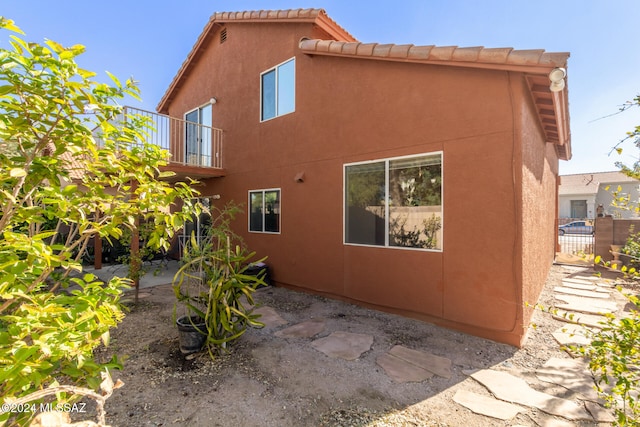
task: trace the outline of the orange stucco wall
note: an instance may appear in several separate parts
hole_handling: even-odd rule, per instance
[[[277,234],[248,233],[247,215],[240,216],[235,226],[251,249],[268,258],[275,283],[329,295],[416,317],[489,338],[519,346],[524,333],[523,296],[536,296],[553,252],[550,234],[539,241],[529,227],[549,226],[546,210],[554,211],[554,189],[557,160],[542,139],[520,74],[501,71],[305,55],[296,50],[300,37],[316,37],[313,27],[303,24],[228,24],[226,42],[220,45],[215,37],[176,94],[168,110],[176,118],[216,96],[218,102],[213,108],[213,125],[225,131],[223,162],[227,176],[206,181],[201,189],[204,195],[220,194],[220,204],[233,200],[247,206],[248,190],[281,188],[281,232]],[[443,251],[433,251],[355,246],[343,244],[343,168],[346,163],[431,152],[443,152]],[[260,73],[292,57],[296,57],[296,112],[259,123]],[[305,177],[302,183],[293,180],[302,171]]]
[[[522,256],[518,259],[514,259],[515,263],[520,265],[519,269],[522,277],[522,306],[524,320],[522,333],[526,336],[526,329],[533,311],[532,305],[536,303],[544,285],[550,267],[554,260],[557,237],[557,194],[558,158],[554,145],[545,143],[540,128],[538,120],[532,108],[532,103],[522,103],[516,111],[518,119],[516,131],[521,149],[521,165],[520,169],[522,183],[521,196],[521,240]],[[528,95],[523,83],[514,82],[512,85],[514,92],[521,91],[524,97]]]

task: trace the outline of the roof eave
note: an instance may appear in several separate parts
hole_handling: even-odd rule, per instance
[[[195,61],[200,55],[204,49],[215,29],[221,27],[221,23],[214,20],[214,14],[210,19],[205,26],[199,37],[175,76],[156,107],[156,112],[163,114],[168,114],[168,106],[175,92],[181,85],[182,81],[188,74],[191,63]]]
[[[267,10],[236,12],[216,12],[211,16],[190,52],[155,109],[160,113],[167,114],[169,105],[175,92],[180,86],[184,78],[188,75],[191,65],[199,56],[211,36],[215,33],[216,29],[229,22],[258,23],[278,22],[287,23],[307,23],[316,25],[332,37],[338,40],[348,42],[356,42],[355,38],[336,22],[329,17],[324,9],[294,9],[290,10]]]
[[[554,144],[559,159],[568,160],[572,157],[569,124],[568,93],[567,85],[559,92],[550,92],[548,74],[557,67],[566,68],[569,52],[551,53],[541,50],[515,50],[511,48],[498,48],[470,47],[460,48],[456,46],[423,46],[329,41],[304,39],[299,42],[299,47],[302,52],[309,55],[348,57],[352,58],[458,67],[507,71],[523,73],[527,76],[530,92],[540,120],[542,131],[547,142]],[[547,116],[551,116],[553,124],[549,125]]]

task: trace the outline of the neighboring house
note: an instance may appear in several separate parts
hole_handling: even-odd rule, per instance
[[[598,206],[602,205],[604,215],[611,215],[615,218],[635,218],[639,216],[634,209],[624,209],[612,205],[614,198],[621,198],[628,199],[635,207],[640,200],[639,181],[618,171],[602,172],[565,175],[560,176],[559,195],[558,201],[559,209],[559,218],[567,220],[574,219],[592,219],[596,217]]]
[[[554,258],[556,241],[558,163],[571,157],[567,90],[563,76],[569,54],[507,48],[469,48],[361,43],[327,16],[323,9],[214,13],[158,105],[157,111],[174,118],[174,127],[183,119],[205,125],[196,131],[188,125],[173,136],[170,143],[177,175],[198,177],[203,196],[219,195],[218,206],[230,201],[243,203],[247,212],[235,224],[236,230],[260,257],[267,256],[275,285],[299,289],[429,321],[437,324],[517,346],[523,343],[532,311],[525,303],[536,303]],[[219,148],[211,148],[208,126],[222,130],[225,139]],[[202,153],[222,161],[217,168],[199,160]],[[560,74],[551,93],[549,74]]]

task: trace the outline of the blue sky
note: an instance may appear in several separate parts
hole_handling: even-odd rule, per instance
[[[633,162],[639,150],[626,146],[623,155],[609,154],[612,147],[640,122],[640,107],[611,117],[622,104],[640,93],[640,53],[637,21],[640,17],[640,1],[636,0],[448,0],[419,0],[386,2],[331,0],[263,1],[161,0],[112,0],[108,2],[82,0],[2,0],[0,14],[13,20],[25,31],[27,40],[41,42],[46,38],[68,45],[79,43],[87,46],[87,52],[78,60],[83,67],[105,76],[107,70],[122,79],[133,76],[139,83],[144,101],[138,107],[153,110],[201,32],[211,14],[218,11],[305,8],[324,8],[330,16],[360,41],[422,45],[508,47],[571,53],[568,69],[568,78],[573,154],[571,162],[561,162],[560,173],[565,174],[615,170],[615,161]],[[0,45],[6,46],[7,32],[0,36]]]

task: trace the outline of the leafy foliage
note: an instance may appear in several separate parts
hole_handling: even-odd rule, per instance
[[[616,425],[625,426],[640,426],[640,351],[640,300],[637,295],[625,294],[633,308],[626,318],[618,319],[608,314],[600,329],[594,331],[589,334],[590,344],[572,348],[573,351],[583,355],[589,360],[590,369],[596,378],[598,390],[610,407],[614,408],[616,416]],[[619,270],[637,288],[640,277],[637,267],[640,262],[640,233],[631,232],[621,252],[631,259],[630,266],[621,266]],[[622,193],[622,186],[613,191],[613,206],[640,212],[640,205],[627,194]],[[621,145],[627,141],[631,141],[640,149],[640,124],[627,134],[612,150],[619,154],[623,152]],[[629,166],[620,162],[615,163],[623,173],[635,179],[640,179],[640,160]],[[594,264],[610,269],[617,270],[618,266],[609,261],[605,262],[598,255],[594,260]],[[634,107],[640,107],[640,94],[632,100],[624,104],[620,110],[622,112]]]
[[[614,150],[619,154],[622,154],[623,150],[620,145],[630,140],[637,148],[640,148],[640,124],[633,129],[634,130],[629,131],[623,139],[619,143],[614,146]],[[620,161],[615,164],[620,168],[622,172],[631,177],[638,179],[640,179],[640,161],[636,161],[633,165],[626,165]],[[637,95],[632,101],[628,101],[620,107],[620,112],[626,111],[635,107],[640,107],[640,95]]]
[[[596,379],[597,390],[604,398],[607,404],[615,410],[616,418],[616,424],[622,426],[640,426],[640,353],[640,313],[634,308],[628,317],[617,319],[613,314],[608,314],[600,329],[589,333],[590,344],[581,346],[572,347],[573,351],[584,356],[588,359],[590,369]],[[640,308],[640,299],[633,295],[626,295],[630,302]]]
[[[621,251],[630,258],[630,264],[637,269],[640,264],[640,232],[634,233],[633,227],[632,225],[629,231],[629,235]]]
[[[109,342],[109,329],[117,325],[124,316],[118,300],[128,281],[117,277],[105,285],[90,274],[82,274],[81,259],[93,237],[118,240],[125,229],[135,230],[138,218],[154,224],[148,244],[157,247],[168,245],[168,239],[189,216],[192,191],[185,183],[172,186],[158,178],[165,175],[159,168],[167,163],[168,153],[157,147],[143,144],[144,118],[122,117],[122,109],[115,101],[127,95],[137,97],[139,92],[132,80],[121,82],[111,74],[112,85],[93,81],[94,73],[79,68],[75,60],[84,50],[83,46],[64,47],[52,41],[46,41],[45,45],[27,42],[16,35],[10,35],[10,49],[0,49],[0,358],[0,403],[64,383],[88,385],[97,390],[105,367],[119,367],[117,359],[103,364],[93,360],[93,349]],[[0,413],[0,423],[26,423],[30,414]],[[12,21],[0,17],[0,29],[21,33]],[[170,214],[167,209],[177,199],[187,200],[181,210]],[[58,392],[54,402],[63,402],[72,397]]]
[[[239,209],[235,206],[230,205],[221,210],[215,207],[211,209],[212,226],[207,229],[207,234],[201,241],[193,234],[183,256],[184,264],[176,274],[173,287],[177,302],[185,306],[190,316],[194,315],[204,320],[206,331],[202,331],[206,336],[206,346],[212,359],[229,344],[245,333],[248,327],[264,327],[258,320],[260,315],[253,313],[253,294],[258,285],[264,285],[263,278],[246,273],[255,254],[246,252],[240,238],[231,231],[230,224]]]
[[[440,218],[433,213],[431,217],[423,219],[421,229],[416,225],[411,229],[407,229],[407,217],[400,216],[392,218],[390,225],[390,245],[397,246],[418,248],[431,249],[436,248],[438,244],[437,237],[437,233],[442,227]]]

